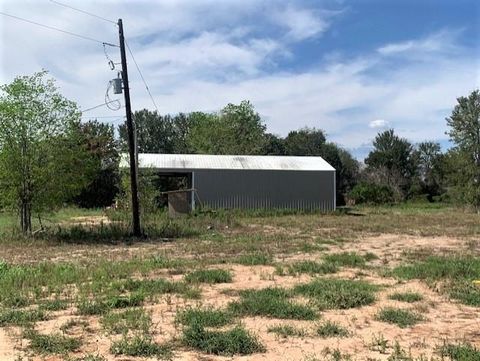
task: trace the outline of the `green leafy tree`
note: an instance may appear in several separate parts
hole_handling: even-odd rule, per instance
[[[461,97],[457,99],[457,104],[454,108],[450,117],[446,118],[447,124],[450,128],[447,133],[455,144],[454,157],[461,165],[462,174],[460,175],[455,172],[451,172],[458,177],[453,179],[457,189],[457,193],[461,195],[464,200],[478,209],[480,208],[480,90],[475,90],[467,97]]]
[[[189,144],[196,153],[215,154],[240,154],[244,155],[261,154],[264,145],[266,128],[262,121],[260,116],[255,110],[252,104],[247,101],[242,101],[239,105],[229,104],[225,107],[217,114],[193,113],[192,116],[193,124],[189,136]]]
[[[114,129],[112,125],[101,123],[96,120],[79,124],[79,130],[87,150],[91,156],[93,171],[93,179],[91,183],[81,190],[80,194],[74,197],[74,203],[81,207],[88,208],[106,207],[112,205],[119,190],[119,184],[120,180],[118,167],[119,163],[118,143],[115,139]]]
[[[287,155],[300,156],[322,156],[322,150],[325,144],[326,140],[325,133],[321,130],[313,128],[303,128],[303,129],[292,131],[288,134],[284,141],[285,145],[285,150]]]
[[[273,134],[269,133],[266,133],[264,139],[265,137],[263,148],[261,151],[262,156],[263,155],[285,155],[286,152],[285,147],[284,140],[281,138]]]
[[[416,164],[416,176],[413,182],[418,188],[417,193],[423,194],[427,195],[428,200],[432,201],[434,197],[440,195],[443,191],[443,167],[444,157],[441,151],[440,143],[426,141],[418,144],[414,152],[414,160]]]
[[[367,175],[374,183],[386,185],[395,190],[398,198],[402,199],[406,197],[411,185],[412,178],[415,172],[415,164],[413,154],[413,146],[405,139],[399,137],[395,134],[393,128],[378,134],[373,141],[373,149],[369,154],[365,160],[367,167]]]
[[[156,111],[151,111],[145,109],[135,112],[133,116],[135,124],[137,139],[137,145],[139,153],[190,153],[191,151],[187,143],[187,137],[190,130],[191,116],[181,113],[175,116],[167,115],[161,115]],[[122,149],[127,150],[128,142],[126,124],[119,125],[119,132]]]
[[[22,232],[28,233],[32,231],[32,213],[40,213],[52,210],[77,193],[89,182],[89,157],[78,131],[80,115],[76,105],[62,96],[58,91],[53,80],[46,78],[46,72],[40,72],[30,76],[23,76],[15,78],[12,83],[0,86],[0,196],[4,205],[9,208],[18,210]]]
[[[291,131],[284,140],[285,150],[285,154],[299,156],[321,156],[331,165],[336,169],[336,192],[337,204],[341,205],[345,203],[345,197],[357,182],[359,170],[358,162],[353,158],[349,152],[333,143],[326,141],[326,137],[323,131],[315,128],[305,128],[295,131]]]

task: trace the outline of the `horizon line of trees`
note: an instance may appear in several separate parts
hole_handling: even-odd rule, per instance
[[[378,133],[373,142],[373,148],[366,158],[364,167],[345,149],[328,140],[324,131],[314,128],[304,128],[290,131],[284,138],[268,133],[264,122],[249,101],[229,105],[214,113],[194,112],[186,114],[164,115],[145,109],[134,112],[139,153],[182,153],[321,156],[336,169],[337,204],[366,203],[387,203],[419,198],[431,201],[454,201],[480,209],[480,91],[475,89],[468,97],[460,97],[447,120],[448,133],[455,146],[444,153],[437,142],[424,142],[414,145],[391,129]],[[114,126],[95,121],[81,122],[81,113],[76,104],[62,96],[45,71],[29,76],[17,77],[12,83],[0,86],[0,209],[16,211],[19,217],[22,230],[27,233],[32,232],[31,219],[33,214],[40,214],[57,209],[68,202],[84,208],[110,206],[122,190],[118,156],[126,147],[126,127],[121,124],[118,129],[120,138],[116,139]],[[173,186],[161,181],[156,184],[162,187]]]

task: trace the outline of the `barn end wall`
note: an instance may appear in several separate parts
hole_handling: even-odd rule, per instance
[[[335,209],[335,171],[292,171],[270,170],[209,170],[193,170],[194,186],[197,191],[201,202],[206,206],[213,208],[281,208],[330,211]]]

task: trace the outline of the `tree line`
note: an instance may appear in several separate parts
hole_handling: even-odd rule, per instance
[[[337,203],[388,203],[420,198],[430,201],[452,201],[480,208],[480,92],[476,90],[466,97],[460,97],[446,121],[449,128],[448,134],[454,146],[444,153],[438,143],[426,141],[415,145],[396,134],[393,129],[380,132],[374,139],[372,149],[363,163],[358,162],[347,150],[328,140],[324,131],[314,128],[304,128],[291,131],[284,137],[269,133],[261,117],[250,102],[244,100],[239,104],[229,104],[216,113],[196,112],[165,115],[145,109],[134,112],[138,151],[142,153],[174,153],[321,156],[336,169]],[[81,112],[75,103],[62,96],[52,79],[44,71],[30,76],[16,77],[13,82],[0,86],[0,209],[18,212],[22,230],[30,233],[32,215],[55,210],[67,203],[72,203],[82,207],[103,207],[111,205],[121,188],[119,165],[120,154],[126,150],[127,140],[125,124],[118,127],[118,137],[113,126],[93,120],[81,122]]]

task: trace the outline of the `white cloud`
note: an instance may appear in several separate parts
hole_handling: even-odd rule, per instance
[[[377,119],[369,122],[369,127],[374,129],[379,128],[384,128],[388,126],[388,122],[386,120],[382,119]]]
[[[292,53],[292,42],[322,35],[334,19],[321,14],[275,1],[237,0],[222,2],[211,0],[166,0],[134,2],[72,2],[71,5],[109,17],[124,17],[127,37],[161,112],[215,111],[228,103],[250,99],[267,123],[268,131],[284,135],[290,130],[306,126],[323,128],[332,140],[351,149],[362,147],[380,130],[379,115],[401,135],[413,141],[445,138],[445,118],[455,103],[456,97],[467,94],[479,85],[478,59],[454,43],[460,32],[443,30],[424,37],[386,45],[353,59],[347,59],[338,54],[312,68],[291,72],[276,67],[277,61],[283,57],[294,58],[297,54]],[[30,74],[43,68],[50,70],[66,96],[76,101],[85,109],[103,102],[107,82],[117,74],[109,71],[102,46],[6,18],[0,18],[0,49],[10,49],[0,54],[0,82],[6,82],[20,74]],[[0,0],[2,11],[111,42],[118,42],[115,26],[45,2]],[[131,59],[129,65],[133,109],[152,108],[152,104]],[[284,31],[265,34],[261,28],[279,20],[274,16],[283,11],[291,11],[282,24]],[[122,116],[122,112],[112,112],[106,109],[98,109],[87,114],[103,116]],[[246,18],[262,11],[266,13],[263,23],[245,22]],[[118,61],[118,48],[108,48],[109,56]],[[306,28],[297,20],[302,18],[311,26]],[[344,113],[349,109],[360,109],[352,113]]]
[[[292,39],[297,41],[306,39],[320,35],[328,29],[330,25],[328,18],[330,17],[331,13],[325,12],[321,14],[312,10],[293,6],[292,4],[288,4],[285,8],[274,13],[274,20],[281,26],[288,30],[287,36]]]
[[[391,56],[403,54],[411,55],[416,54],[429,54],[441,52],[442,53],[458,51],[458,47],[454,44],[455,40],[461,32],[461,30],[440,30],[442,31],[435,32],[419,39],[409,40],[401,42],[387,44],[377,49],[380,54],[387,56]]]

